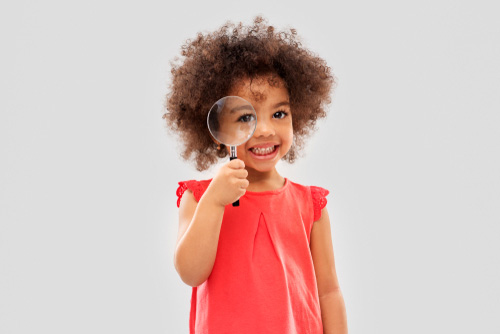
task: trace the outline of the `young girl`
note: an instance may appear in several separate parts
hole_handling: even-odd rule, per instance
[[[207,114],[214,102],[225,96],[239,96],[251,103],[257,114],[256,130],[247,142],[237,147],[237,159],[224,163],[212,179],[181,181],[177,190],[179,213],[179,229],[174,261],[176,269],[183,281],[192,287],[190,322],[190,333],[309,334],[332,333],[347,334],[345,306],[336,275],[329,218],[326,208],[328,190],[320,187],[300,185],[279,174],[275,167],[280,158],[292,163],[318,118],[325,117],[324,106],[330,102],[330,94],[334,80],[329,68],[323,60],[301,46],[293,29],[288,32],[277,32],[258,16],[251,26],[227,24],[217,31],[189,40],[182,48],[183,62],[173,65],[171,86],[166,105],[168,111],[164,116],[170,129],[179,134],[185,146],[183,157],[187,159],[193,157],[198,170],[204,170],[221,158],[228,159],[228,149],[211,137],[207,125]],[[238,199],[240,206],[231,206]]]

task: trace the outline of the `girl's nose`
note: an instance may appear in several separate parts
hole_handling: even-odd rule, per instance
[[[256,131],[255,129],[254,136],[258,137],[261,136],[265,137],[270,136],[274,136],[275,134],[274,126],[267,121],[257,120]]]

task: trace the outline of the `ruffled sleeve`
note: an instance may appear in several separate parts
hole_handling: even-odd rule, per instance
[[[326,206],[327,202],[326,196],[330,193],[329,192],[328,190],[321,187],[314,186],[310,186],[313,204],[314,216],[314,222],[320,219],[321,217],[321,210]]]
[[[177,207],[179,207],[182,196],[187,189],[191,190],[197,202],[198,201],[199,201],[205,190],[208,185],[208,183],[203,181],[189,180],[188,181],[184,181],[178,182],[178,187],[176,192],[177,198],[178,196],[177,203]]]

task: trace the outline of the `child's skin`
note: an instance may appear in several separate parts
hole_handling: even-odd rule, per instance
[[[179,230],[174,260],[175,266],[182,280],[187,284],[194,287],[203,283],[209,276],[214,265],[222,220],[225,206],[234,202],[244,195],[246,190],[258,192],[282,188],[286,180],[276,171],[276,163],[290,150],[293,140],[292,114],[290,109],[288,92],[282,83],[277,87],[269,85],[265,77],[252,80],[243,79],[239,85],[231,90],[228,95],[239,96],[250,102],[257,113],[257,127],[252,137],[244,144],[237,147],[237,158],[221,166],[198,203],[190,191],[185,191],[180,203],[179,212]],[[334,259],[329,217],[326,207],[322,211],[321,218],[313,224],[310,247],[316,276],[321,309],[324,333],[347,334],[346,312],[343,298],[337,278]],[[262,160],[254,156],[250,149],[256,146],[267,147],[271,145],[278,145],[276,154],[272,159]]]

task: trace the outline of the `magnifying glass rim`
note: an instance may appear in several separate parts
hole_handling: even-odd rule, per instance
[[[210,133],[215,140],[227,146],[238,146],[244,143],[250,139],[253,135],[256,129],[257,123],[257,115],[255,110],[252,104],[245,99],[241,97],[237,96],[233,96],[232,95],[228,96],[225,96],[216,101],[209,110],[209,112],[207,116],[207,126],[209,130]],[[223,99],[230,98],[233,97],[238,98],[244,101],[249,105],[250,105],[252,109],[255,116],[255,125],[253,130],[249,136],[248,135],[247,139],[240,143],[233,145],[227,144],[219,141],[219,139],[215,136],[211,130],[209,122],[209,117],[211,112],[216,104]]]

